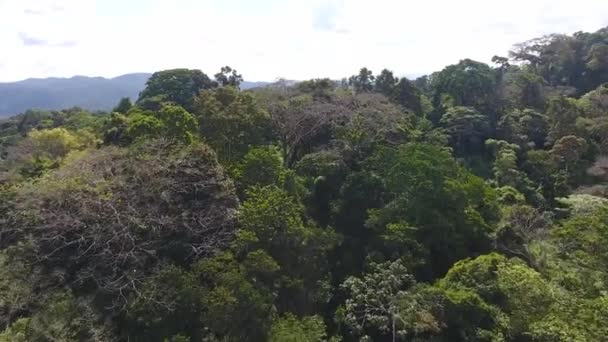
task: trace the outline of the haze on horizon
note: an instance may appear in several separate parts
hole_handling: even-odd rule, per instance
[[[466,57],[488,63],[493,55],[506,55],[513,44],[551,33],[592,32],[608,24],[608,1],[586,0],[577,1],[555,0],[492,2],[479,0],[455,1],[432,0],[411,2],[386,0],[369,1],[359,0],[262,0],[256,1],[230,0],[0,0],[0,83],[35,77],[68,77],[76,75],[112,77],[132,72],[150,72],[177,67],[196,68],[212,74],[225,64],[234,67],[249,81],[269,81],[277,78],[304,79],[319,77],[341,78],[355,73],[362,65],[376,71],[388,67],[399,75],[420,75],[439,70]]]

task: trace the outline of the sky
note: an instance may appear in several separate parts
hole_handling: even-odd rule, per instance
[[[180,67],[200,69],[212,76],[225,64],[235,68],[249,81],[271,81],[280,78],[299,80],[322,77],[337,79],[354,74],[364,65],[377,73],[385,67],[402,76],[424,75],[467,58],[489,63],[493,55],[506,56],[513,44],[551,33],[572,33],[578,31],[594,31],[608,25],[608,0],[518,0],[502,1],[480,0],[167,0],[0,0],[0,82],[9,82],[35,77],[70,77],[76,75],[112,77],[132,72],[149,72]]]

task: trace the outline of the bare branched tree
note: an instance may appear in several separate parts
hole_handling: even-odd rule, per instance
[[[97,290],[111,297],[115,308],[121,308],[129,295],[135,293],[157,264],[166,260],[179,264],[186,264],[197,258],[213,253],[219,247],[224,246],[231,240],[234,229],[235,214],[238,203],[231,183],[217,163],[214,153],[205,145],[195,145],[172,148],[161,142],[154,142],[133,150],[111,147],[93,151],[53,173],[47,179],[26,186],[17,194],[15,208],[11,215],[19,228],[20,239],[30,241],[36,262],[52,269],[65,269],[71,277],[65,281],[72,286]]]

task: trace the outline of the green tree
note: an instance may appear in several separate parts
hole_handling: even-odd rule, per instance
[[[27,342],[27,330],[30,319],[26,318],[20,318],[12,324],[6,328],[3,332],[0,333],[0,342]]]
[[[77,300],[71,293],[63,292],[51,294],[49,299],[44,303],[41,309],[32,316],[27,324],[26,335],[28,341],[48,341],[77,342],[85,340],[111,340],[116,338],[111,331],[104,327],[102,318],[90,303],[82,300]]]
[[[123,97],[112,111],[113,112],[124,114],[128,113],[132,106],[132,103],[129,97]]]
[[[391,99],[395,102],[410,110],[419,115],[424,113],[422,101],[422,96],[419,89],[410,81],[406,78],[401,78],[396,84],[391,95]],[[430,113],[430,107],[428,110]]]
[[[236,88],[228,86],[210,90],[202,91],[196,100],[196,107],[195,114],[198,120],[201,136],[208,143],[218,152],[218,157],[223,161],[229,163],[235,162],[244,156],[251,147],[269,143],[270,118],[268,114],[257,102],[254,96],[248,93],[241,92]]]
[[[269,342],[318,342],[326,340],[325,324],[319,316],[309,316],[299,319],[292,314],[288,313],[282,317],[275,321],[272,325],[269,338]]]
[[[327,78],[321,79],[314,79],[297,83],[297,88],[300,92],[305,93],[311,95],[314,99],[328,101],[332,99],[332,94],[336,88],[335,82]]]
[[[475,258],[463,260],[455,264],[446,275],[436,285],[443,290],[450,304],[445,308],[452,312],[446,312],[446,323],[448,336],[453,333],[468,336],[468,340],[493,340],[483,336],[496,336],[493,338],[504,338],[509,335],[515,340],[526,337],[532,324],[541,320],[550,312],[551,306],[556,300],[553,295],[553,287],[545,281],[541,275],[517,259],[508,259],[503,256],[493,253]],[[469,315],[463,314],[469,310]],[[460,300],[468,297],[467,301]],[[456,327],[456,331],[449,331]],[[459,317],[454,315],[463,315]]]
[[[588,144],[585,139],[572,135],[571,135],[561,137],[558,141],[557,140],[550,151],[551,155],[559,167],[564,171],[572,185],[576,185],[585,175],[585,171],[591,162],[585,160],[585,155],[588,150]]]
[[[228,66],[221,67],[221,71],[214,76],[217,83],[221,86],[230,86],[238,88],[243,81],[243,77],[235,70]]]
[[[473,175],[461,167],[450,155],[447,151],[439,147],[425,144],[409,144],[398,148],[381,150],[372,162],[373,168],[382,178],[385,187],[388,191],[386,204],[382,208],[373,210],[367,223],[382,238],[380,248],[388,256],[413,254],[418,275],[423,279],[440,276],[456,261],[488,250],[493,226],[498,217],[496,193],[481,179]]]
[[[537,187],[547,201],[551,202],[554,198],[564,196],[568,191],[568,174],[560,168],[556,158],[548,151],[544,150],[531,150],[526,153],[525,163],[521,166],[530,179]]]
[[[549,129],[548,117],[533,109],[523,109],[525,110],[514,109],[504,114],[500,119],[497,126],[498,134],[501,138],[509,142],[517,144],[523,148],[542,148],[545,146]]]
[[[142,110],[136,107],[129,112],[128,121],[126,132],[131,139],[136,139],[140,137],[157,138],[161,137],[173,142],[190,143],[196,139],[198,131],[198,126],[195,118],[182,107],[171,103],[163,103],[157,112]]]
[[[581,116],[581,112],[576,100],[561,96],[563,97],[554,98],[550,100],[547,106],[546,114],[549,120],[550,125],[548,138],[550,143],[554,143],[561,138],[568,135],[576,135],[577,131],[576,126],[576,119]]]
[[[136,104],[146,109],[156,110],[161,103],[166,102],[172,102],[183,107],[190,112],[193,108],[195,95],[196,97],[201,90],[209,89],[217,86],[217,83],[213,81],[205,74],[199,70],[179,69],[173,69],[171,70],[166,70],[154,73],[147,82],[145,88],[140,94]]]
[[[485,144],[492,152],[494,157],[494,161],[492,169],[494,177],[494,181],[500,186],[510,186],[531,198],[535,192],[533,184],[528,178],[525,172],[519,170],[518,161],[518,153],[520,150],[519,145],[511,144],[503,140],[487,139]]]
[[[576,93],[583,94],[595,88],[608,80],[608,71],[604,63],[608,57],[608,50],[606,42],[608,31],[605,27],[593,33],[584,32],[577,32],[572,35],[552,34],[530,40],[516,45],[509,55],[517,61],[524,61],[537,74],[544,78],[551,87],[572,87]]]
[[[241,195],[245,194],[246,190],[253,186],[266,186],[273,185],[281,187],[285,184],[286,179],[289,175],[289,171],[283,167],[283,161],[279,149],[273,146],[253,147],[237,164],[232,173]]]
[[[394,77],[393,72],[387,69],[383,69],[379,75],[375,77],[374,89],[375,91],[384,95],[388,97],[392,96],[394,92],[396,84],[398,83],[398,79]]]
[[[312,308],[325,302],[327,298],[325,283],[328,270],[326,260],[328,250],[334,246],[336,238],[332,231],[319,228],[303,220],[301,206],[285,191],[273,186],[250,188],[247,194],[247,199],[243,204],[239,213],[240,228],[236,243],[240,252],[262,249],[275,260],[281,269],[278,306],[281,311],[289,311],[300,314],[310,313]]]
[[[348,278],[341,286],[348,295],[344,307],[344,322],[351,331],[365,341],[376,340],[386,335],[390,336],[393,342],[403,340],[409,331],[410,312],[404,308],[403,302],[407,295],[407,290],[414,285],[414,280],[405,267],[400,261],[378,264],[372,263],[369,270],[361,278],[353,277]]]
[[[275,262],[262,251],[254,251],[239,260],[230,252],[222,252],[193,264],[189,272],[173,265],[164,267],[147,280],[141,288],[142,293],[131,302],[127,314],[129,329],[126,333],[136,341],[162,340],[178,334],[184,334],[197,341],[216,340],[236,341],[246,339],[265,340],[274,314],[272,284],[265,281],[274,277],[279,268]]]
[[[442,103],[442,96],[448,96],[454,101],[454,105],[459,106],[473,107],[481,111],[492,111],[495,102],[496,80],[495,73],[488,65],[468,59],[460,61],[458,64],[448,66],[441,71],[432,76],[431,87],[433,95],[433,103],[436,108],[440,108]]]
[[[37,177],[42,175],[48,171],[57,168],[72,154],[95,146],[100,142],[94,134],[87,129],[75,132],[61,127],[56,128],[40,130],[35,129],[30,131],[25,139],[20,140],[17,144],[7,149],[6,163],[10,166],[11,170],[16,173],[14,179]]]
[[[444,128],[449,137],[451,146],[453,147],[457,155],[464,156],[478,154],[482,152],[486,138],[490,136],[490,125],[487,117],[479,113],[476,109],[469,107],[463,107],[457,106],[449,109],[442,117],[439,124]]]
[[[356,93],[360,93],[369,92],[373,91],[375,78],[372,71],[364,67],[360,71],[358,75],[354,75],[349,78],[349,85],[353,88]]]

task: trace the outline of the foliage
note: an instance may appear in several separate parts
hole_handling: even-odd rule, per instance
[[[471,174],[456,163],[446,150],[436,146],[421,144],[409,144],[397,149],[386,149],[377,155],[373,163],[374,167],[384,180],[386,189],[390,191],[392,199],[381,209],[373,210],[367,224],[379,232],[385,246],[390,246],[390,242],[399,242],[397,249],[391,248],[386,250],[387,256],[392,256],[395,252],[403,256],[413,252],[414,262],[426,264],[423,268],[427,277],[433,277],[443,274],[456,260],[489,250],[489,237],[493,229],[492,225],[497,219],[496,193],[479,178]]]
[[[195,118],[182,107],[168,103],[163,103],[158,111],[154,112],[150,111],[145,111],[138,108],[131,110],[128,114],[128,121],[126,129],[126,133],[129,138],[133,140],[143,137],[148,138],[158,138],[162,137],[171,141],[187,143],[191,143],[195,140],[198,128]]]
[[[344,322],[353,332],[364,340],[368,340],[373,336],[391,335],[393,341],[401,340],[407,335],[409,327],[408,322],[410,313],[403,304],[407,294],[407,289],[413,285],[413,277],[407,273],[407,269],[398,261],[381,264],[370,264],[370,270],[362,278],[350,277],[340,286],[350,295],[344,305]]]
[[[281,270],[279,293],[283,301],[278,303],[279,308],[297,313],[305,313],[313,306],[327,301],[325,284],[327,268],[326,261],[327,251],[334,245],[336,238],[332,231],[316,227],[312,224],[304,221],[302,217],[302,207],[285,191],[273,186],[261,187],[257,186],[250,189],[247,194],[247,199],[243,204],[239,216],[240,228],[236,243],[241,253],[260,249],[264,251],[275,260]]]
[[[206,75],[199,70],[179,69],[173,69],[154,73],[148,80],[145,88],[140,94],[136,104],[141,107],[152,110],[158,109],[159,104],[165,102],[172,102],[184,108],[189,111],[193,109],[194,99],[201,90],[212,88],[218,85]]]
[[[327,340],[326,339],[325,325],[320,317],[316,316],[310,316],[302,318],[301,320],[292,314],[287,313],[285,316],[274,322],[271,328],[269,339],[270,342],[315,342]]]
[[[300,82],[281,80],[264,87],[244,91],[239,88],[243,78],[235,69],[224,67],[211,79],[200,70],[176,69],[156,72],[134,104],[124,97],[111,114],[73,108],[57,111],[30,110],[0,123],[0,341],[126,341],[139,342],[300,341],[569,342],[604,341],[608,335],[608,103],[607,28],[595,32],[548,36],[515,46],[510,58],[494,56],[492,66],[467,59],[411,81],[385,69],[375,76],[367,67],[349,79],[318,78]]]
[[[364,67],[360,71],[358,75],[354,75],[349,78],[349,84],[355,92],[359,93],[366,92],[370,92],[373,90],[375,77],[373,75],[372,71]]]
[[[440,124],[445,130],[449,137],[450,144],[454,149],[457,155],[461,156],[464,155],[479,154],[483,149],[483,143],[489,135],[489,126],[488,119],[473,108],[456,106],[449,108],[440,120]]]
[[[433,103],[436,108],[445,107],[445,101],[441,101],[448,95],[454,106],[464,106],[473,107],[481,111],[491,110],[495,96],[496,79],[493,71],[488,65],[468,59],[460,61],[458,64],[448,66],[441,71],[432,76],[431,87],[433,94]]]
[[[26,253],[48,270],[68,270],[74,278],[70,282],[73,287],[98,291],[110,297],[109,307],[115,305],[119,308],[123,305],[126,294],[137,289],[151,266],[164,259],[183,263],[214,252],[216,248],[226,244],[232,236],[237,202],[232,185],[218,166],[212,151],[205,145],[171,148],[163,141],[141,145],[129,150],[110,147],[81,155],[39,182],[24,184],[17,192],[14,208],[7,214],[14,219],[14,226],[4,231],[33,244]]]
[[[202,91],[196,99],[194,112],[198,121],[201,135],[205,141],[217,151],[220,160],[230,163],[242,158],[250,147],[268,142],[269,128],[269,118],[267,112],[258,105],[254,97],[249,94],[240,92],[235,87],[223,87],[217,89]]]

